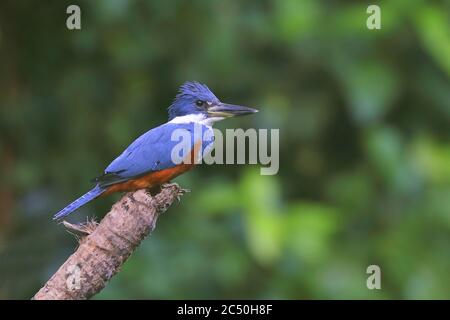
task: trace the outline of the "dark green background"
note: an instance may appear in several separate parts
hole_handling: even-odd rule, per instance
[[[381,1],[382,30],[371,31],[366,28],[366,8],[372,1],[119,1],[0,1],[0,298],[30,298],[76,247],[75,238],[50,219],[55,212],[91,187],[90,181],[138,135],[167,120],[166,111],[180,84],[189,79],[204,82],[224,101],[258,107],[259,114],[222,123],[217,128],[280,128],[280,168],[276,176],[261,176],[257,165],[202,166],[176,180],[193,191],[160,218],[155,232],[141,245],[121,271],[96,298],[287,298],[316,299],[359,298],[450,299],[450,50],[449,1]],[[102,217],[119,195],[95,201],[70,218],[74,221],[86,220],[86,215]],[[67,5],[76,3],[82,9],[82,31],[68,31],[65,25]],[[382,291],[366,289],[366,268],[373,263],[382,267]]]

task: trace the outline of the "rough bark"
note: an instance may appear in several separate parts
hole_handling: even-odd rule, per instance
[[[48,281],[32,298],[38,300],[52,299],[88,299],[102,290],[105,286],[108,280],[118,272],[123,264],[146,236],[153,230],[159,214],[163,212],[181,195],[182,191],[175,183],[162,188],[160,192],[154,196],[143,190],[125,194],[112,208],[102,221],[98,224],[92,222],[82,226],[76,226],[66,223],[66,227],[88,235],[82,238],[77,249]]]

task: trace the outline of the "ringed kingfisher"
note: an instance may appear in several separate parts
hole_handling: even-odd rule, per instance
[[[114,160],[108,166],[102,175],[94,179],[96,183],[95,187],[61,210],[54,216],[55,220],[63,218],[99,196],[106,195],[116,192],[131,191],[159,186],[193,168],[197,161],[184,161],[180,163],[172,159],[172,151],[177,142],[172,140],[172,133],[179,128],[191,134],[186,158],[193,160],[198,149],[203,151],[213,144],[206,144],[201,140],[204,135],[199,136],[194,134],[194,126],[200,127],[203,132],[208,132],[213,139],[212,123],[230,117],[251,114],[259,110],[247,107],[223,103],[216,97],[206,85],[198,82],[185,82],[180,88],[173,102],[168,109],[169,121],[144,133],[133,142]]]

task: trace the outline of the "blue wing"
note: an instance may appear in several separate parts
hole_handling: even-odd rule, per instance
[[[100,185],[105,186],[124,181],[152,172],[170,168],[180,164],[172,159],[172,150],[181,143],[181,138],[176,140],[176,135],[173,135],[174,130],[181,129],[185,133],[184,140],[185,150],[191,151],[195,143],[202,139],[202,155],[206,148],[210,148],[213,142],[211,130],[207,136],[203,134],[212,128],[206,126],[192,123],[181,124],[167,123],[150,130],[139,137],[105,169],[105,174],[96,180]],[[185,139],[187,134],[190,139]],[[209,137],[207,140],[202,137]]]

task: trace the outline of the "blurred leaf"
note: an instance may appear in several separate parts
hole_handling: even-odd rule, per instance
[[[292,249],[299,258],[308,263],[315,263],[326,258],[331,249],[331,237],[338,228],[336,211],[334,208],[328,207],[322,204],[303,202],[297,202],[290,208],[284,218],[284,242],[288,248]]]
[[[425,175],[431,179],[431,181],[442,184],[450,182],[450,144],[438,143],[433,141],[428,137],[422,137],[417,140],[414,149],[414,155],[415,153],[417,163]]]
[[[447,73],[450,77],[450,22],[448,8],[444,9],[434,5],[421,8],[421,10],[416,12],[415,19],[418,34],[425,48],[436,61]]]
[[[302,1],[288,0],[286,1],[279,1],[274,3],[276,6],[276,23],[281,37],[290,42],[296,42],[300,40],[304,37],[312,33],[320,20],[321,9],[321,5],[318,1],[308,0]]]
[[[203,208],[195,211],[200,212],[205,215],[216,214],[231,213],[233,208],[237,208],[241,206],[240,197],[236,188],[232,184],[227,181],[220,180],[222,181],[213,181],[205,182],[205,185],[207,185],[208,192],[194,193],[196,197],[195,202],[197,208]]]
[[[246,210],[246,234],[250,250],[257,260],[263,264],[269,264],[274,262],[281,254],[282,217],[280,216],[278,207],[279,203],[279,188],[273,176],[260,176],[257,170],[248,170],[243,179],[241,187],[241,200]]]
[[[350,111],[355,122],[360,125],[365,125],[380,121],[392,106],[392,103],[397,93],[398,88],[398,80],[395,74],[390,67],[376,63],[360,61],[358,64],[350,63],[341,67],[341,76],[345,86],[346,94],[349,100]]]
[[[340,207],[344,209],[339,213],[343,215],[358,215],[362,211],[370,207],[372,203],[375,194],[372,180],[368,173],[363,170],[356,169],[352,172],[343,173],[336,177],[331,179],[328,185],[327,193],[330,199]]]

